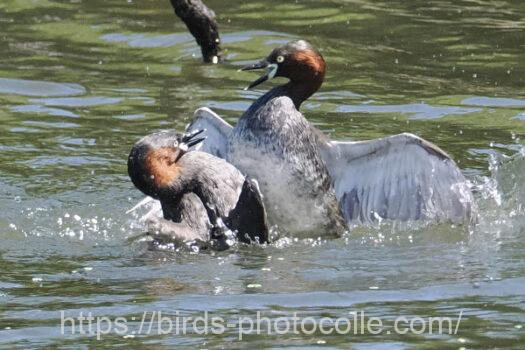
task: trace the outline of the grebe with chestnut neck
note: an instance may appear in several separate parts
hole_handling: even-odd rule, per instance
[[[289,82],[273,88],[254,102],[233,127],[208,108],[198,108],[188,130],[206,129],[207,140],[202,144],[202,150],[226,159],[241,170],[259,181],[271,223],[283,224],[292,231],[309,231],[325,227],[324,232],[342,232],[342,216],[347,224],[379,222],[385,219],[397,221],[426,220],[469,224],[475,220],[475,205],[469,184],[451,157],[435,145],[412,134],[406,133],[368,141],[331,141],[307,121],[299,111],[300,105],[320,88],[325,76],[326,64],[320,53],[304,40],[298,40],[276,48],[263,60],[243,68],[242,70],[266,69],[266,73],[247,87],[252,88],[275,77],[289,78]]]
[[[145,136],[133,146],[128,159],[128,173],[135,186],[144,193],[160,202],[161,207],[154,210],[146,219],[148,232],[154,239],[156,243],[195,244],[203,246],[210,245],[215,248],[222,249],[227,248],[229,239],[227,232],[235,234],[240,242],[249,243],[253,242],[264,243],[268,242],[268,229],[266,221],[266,214],[260,193],[256,183],[242,175],[236,168],[224,160],[207,153],[188,150],[205,139],[200,136],[202,129],[182,135],[173,130],[165,130]]]
[[[318,144],[319,135],[298,110],[302,102],[312,95],[321,86],[325,72],[325,63],[321,55],[306,41],[301,40],[289,43],[273,50],[268,57],[254,64],[245,67],[241,70],[266,69],[266,73],[247,87],[252,88],[269,79],[276,77],[287,77],[291,80],[283,85],[273,88],[257,100],[242,116],[228,138],[228,151],[226,159],[245,173],[257,179],[264,197],[271,222],[288,232],[319,235],[319,232],[328,232],[340,235],[347,228],[335,194],[327,168],[322,159]]]

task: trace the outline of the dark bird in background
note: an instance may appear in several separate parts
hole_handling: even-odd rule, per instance
[[[201,49],[204,62],[209,63],[218,63],[220,59],[220,40],[219,33],[214,11],[210,9],[200,0],[170,0],[176,14],[186,25],[190,32],[196,40]]]
[[[142,138],[133,146],[128,159],[128,173],[134,185],[145,194],[160,201],[163,216],[150,215],[148,219],[149,231],[158,242],[186,243],[191,242],[209,243],[218,248],[225,247],[225,241],[229,239],[228,232],[233,232],[240,242],[249,243],[253,242],[264,243],[268,242],[268,229],[265,209],[256,183],[246,178],[233,166],[224,160],[207,153],[188,150],[205,139],[198,137],[204,130],[200,130],[187,134],[181,134],[171,129],[154,133]]]

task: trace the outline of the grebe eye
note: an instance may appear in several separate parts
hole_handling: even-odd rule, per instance
[[[276,60],[278,63],[282,63],[284,60],[284,56],[280,55],[279,55]]]

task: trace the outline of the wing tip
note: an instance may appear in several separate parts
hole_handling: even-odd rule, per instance
[[[438,146],[433,143],[422,138],[414,134],[406,132],[399,134],[399,135],[404,137],[418,144],[431,154],[432,154],[443,160],[449,160],[453,161],[453,158],[446,152]]]
[[[223,119],[214,111],[207,107],[201,107],[195,110],[192,122],[190,123],[190,127],[199,122],[199,120],[203,120],[208,123],[219,129],[224,133],[227,133],[233,127]]]
[[[214,112],[214,111],[207,107],[201,107],[194,111],[194,118],[203,117],[207,117],[211,115],[213,117],[219,117],[217,113]]]

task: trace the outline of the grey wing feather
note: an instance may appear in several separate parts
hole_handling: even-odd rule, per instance
[[[186,132],[196,131],[202,129],[206,130],[203,134],[207,139],[199,145],[202,145],[196,149],[217,156],[221,158],[225,158],[228,152],[228,139],[233,127],[225,121],[218,115],[210,109],[205,107],[196,110],[192,121],[186,129]]]
[[[340,205],[347,221],[358,221],[368,223],[376,221],[380,218],[406,221],[423,219],[440,220],[450,220],[457,223],[470,221],[475,206],[469,184],[453,160],[443,151],[436,146],[412,134],[405,133],[381,139],[358,142],[342,142],[330,141],[322,143],[322,156],[331,176]]]

